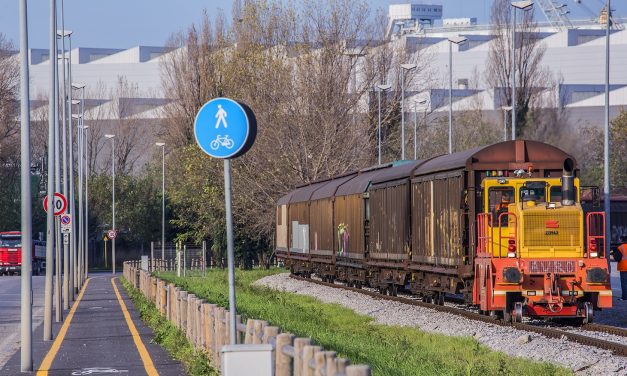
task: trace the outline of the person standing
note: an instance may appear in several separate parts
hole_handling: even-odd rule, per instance
[[[627,237],[623,236],[621,239],[621,243],[613,253],[614,260],[618,262],[617,269],[620,273],[621,289],[621,300],[627,300]]]

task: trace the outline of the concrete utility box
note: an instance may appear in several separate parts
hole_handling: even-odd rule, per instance
[[[268,344],[259,344],[255,345],[243,344],[238,345],[227,345],[222,347],[221,351],[222,361],[221,374],[224,376],[248,376],[252,375],[259,376],[274,376],[274,349],[272,345]]]
[[[149,267],[149,260],[148,256],[141,256],[141,269],[145,271],[148,271]]]

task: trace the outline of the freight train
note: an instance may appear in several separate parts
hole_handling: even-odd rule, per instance
[[[294,274],[309,277],[316,275],[326,281],[341,281],[353,287],[371,286],[384,294],[395,295],[401,290],[420,296],[427,302],[443,305],[446,294],[454,294],[488,315],[500,316],[504,320],[520,322],[523,316],[543,318],[568,318],[585,323],[593,321],[594,310],[612,307],[612,294],[605,252],[605,213],[598,211],[583,211],[580,202],[581,193],[575,159],[556,147],[536,141],[514,140],[423,160],[399,161],[300,186],[279,199],[276,208],[276,255]]]
[[[0,275],[13,273],[17,274],[21,274],[22,258],[22,239],[21,232],[17,231],[10,231],[6,232],[0,232]],[[40,275],[45,266],[46,245],[45,241],[37,240],[33,240],[32,247],[32,269],[33,275]]]

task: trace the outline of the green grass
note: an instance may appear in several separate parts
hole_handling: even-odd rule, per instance
[[[120,278],[122,285],[133,302],[136,309],[140,314],[141,319],[152,329],[155,335],[151,342],[157,343],[163,347],[175,359],[181,361],[188,375],[209,376],[220,374],[210,367],[208,358],[205,352],[196,350],[181,331],[163,317],[159,313],[155,306],[136,289],[131,286],[124,278]]]
[[[370,317],[358,314],[337,304],[325,304],[311,297],[251,286],[254,281],[268,275],[284,272],[284,269],[237,271],[236,277],[238,313],[246,317],[266,320],[286,331],[299,336],[312,338],[315,343],[337,352],[339,356],[349,358],[353,364],[370,364],[374,375],[571,375],[569,370],[553,365],[520,358],[515,358],[491,350],[469,337],[451,337],[423,332],[412,328],[375,324]],[[161,277],[210,302],[228,307],[228,288],[226,271],[212,270],[205,276],[190,276],[178,279],[173,273],[160,273]]]

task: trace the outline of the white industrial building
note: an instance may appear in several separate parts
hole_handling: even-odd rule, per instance
[[[461,46],[453,45],[453,80],[454,84],[453,103],[454,110],[467,110],[468,106],[480,103],[482,110],[500,114],[504,105],[494,93],[500,89],[487,88],[484,80],[478,80],[476,86],[468,87],[468,83],[476,73],[484,74],[491,38],[489,25],[477,25],[476,18],[441,19],[446,10],[440,5],[416,4],[390,5],[387,35],[389,43],[395,43],[409,52],[419,50],[431,59],[430,64],[437,80],[427,88],[418,81],[407,87],[408,112],[435,112],[448,110],[448,86],[449,36],[465,36],[469,41]],[[547,22],[539,22],[538,36],[546,47],[543,62],[560,81],[559,89],[546,95],[555,95],[558,102],[568,110],[574,125],[601,125],[603,121],[605,32],[598,20],[572,21],[554,15],[548,4],[554,4],[550,0],[536,1],[546,15]],[[78,47],[71,50],[72,80],[87,84],[86,106],[92,111],[103,106],[115,107],[117,103],[112,103],[111,95],[121,76],[137,88],[132,98],[117,98],[116,101],[124,101],[132,115],[157,128],[162,107],[168,102],[161,88],[160,62],[164,55],[172,52],[163,47],[138,46],[130,49],[115,49]],[[611,87],[610,100],[612,118],[627,102],[627,44],[627,31],[618,24],[611,34]],[[35,99],[47,94],[49,82],[48,49],[30,49],[31,93],[35,107],[45,104]],[[89,122],[89,112],[85,118]]]

